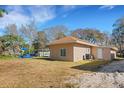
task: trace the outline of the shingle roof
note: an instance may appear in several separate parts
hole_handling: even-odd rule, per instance
[[[67,37],[62,38],[58,40],[56,40],[50,43],[49,45],[63,44],[70,43],[77,43],[91,46],[98,46],[94,44],[90,44],[90,43],[85,41],[71,36],[67,36]]]

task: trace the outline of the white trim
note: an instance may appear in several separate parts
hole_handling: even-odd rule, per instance
[[[73,46],[73,52],[72,50],[73,54],[73,62],[75,62],[74,51],[74,47],[76,46]]]

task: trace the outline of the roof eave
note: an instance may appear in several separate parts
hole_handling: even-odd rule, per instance
[[[92,44],[90,44],[76,40],[76,41],[67,42],[59,43],[52,43],[48,44],[48,46],[55,45],[63,44],[74,43],[83,44],[84,45],[96,47],[98,45]]]

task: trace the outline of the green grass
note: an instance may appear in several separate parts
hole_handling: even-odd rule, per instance
[[[8,60],[18,58],[14,56],[9,56],[8,54],[8,56],[0,55],[0,60]]]

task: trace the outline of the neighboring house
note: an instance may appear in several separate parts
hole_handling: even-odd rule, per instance
[[[115,58],[116,58],[116,53],[117,49],[116,48],[108,47],[99,46],[94,44],[91,44],[87,42],[80,39],[74,38],[76,37],[69,36],[67,37],[65,37],[58,40],[56,40],[49,44],[48,46],[50,49],[50,58],[53,59],[61,60],[74,61],[74,62],[77,61],[88,59],[92,58],[93,59],[109,60],[111,60]]]

